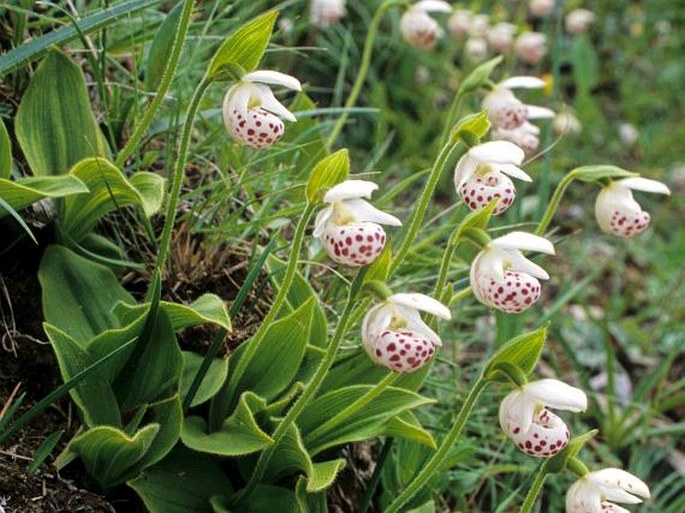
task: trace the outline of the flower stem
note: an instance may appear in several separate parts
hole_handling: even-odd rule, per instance
[[[547,465],[548,459],[540,467],[537,472],[534,480],[519,513],[530,513],[541,491],[548,473]]]
[[[543,235],[555,214],[562,198],[567,188],[576,176],[572,170],[560,181],[540,222],[535,232],[536,235]]]
[[[403,505],[409,501],[426,483],[443,462],[462,431],[478,397],[488,383],[481,375],[470,391],[452,427],[432,457],[411,482],[395,499],[383,513],[397,513]]]
[[[581,460],[575,457],[573,457],[568,459],[566,463],[566,467],[572,472],[580,477],[582,477],[589,473],[589,469],[587,467]]]
[[[326,145],[329,151],[340,133],[349,115],[350,110],[354,107],[360,93],[368,72],[372,55],[373,47],[380,23],[384,14],[389,8],[406,2],[401,0],[387,0],[379,6],[374,15],[370,24],[365,41],[362,55],[362,59],[356,79],[351,91],[345,103],[342,115],[337,120],[327,140]]]
[[[184,3],[177,31],[172,45],[171,52],[163,73],[160,83],[149,106],[145,110],[144,115],[135,128],[133,133],[123,148],[119,153],[115,161],[115,166],[121,167],[126,160],[136,149],[162,103],[165,97],[174,76],[179,61],[190,24],[193,4],[193,0],[185,0]]]
[[[354,307],[355,301],[362,285],[365,272],[363,268],[357,275],[350,288],[347,301],[331,341],[313,376],[305,388],[276,429],[272,435],[273,443],[261,453],[251,477],[246,486],[236,494],[235,499],[236,503],[251,493],[260,482],[280,441],[285,435],[309,402],[315,395],[334,361],[336,354],[347,331]],[[265,321],[262,325],[269,324]],[[241,360],[245,360],[245,354]]]
[[[451,131],[454,127],[455,122],[458,113],[460,109],[464,94],[460,89],[455,96],[453,100],[448,114],[447,121],[443,127],[443,130],[441,135],[440,142],[441,146],[444,146],[447,142],[450,135]]]
[[[153,274],[159,273],[163,277],[163,271],[170,247],[172,233],[175,221],[181,186],[188,154],[194,120],[201,100],[204,93],[211,83],[211,79],[204,78],[194,91],[193,95],[183,127],[180,146],[172,181],[172,188],[169,195],[165,221],[162,234],[161,241],[155,264],[155,271]]]

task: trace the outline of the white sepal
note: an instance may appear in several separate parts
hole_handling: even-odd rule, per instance
[[[258,98],[262,108],[287,120],[293,122],[297,121],[296,117],[281,103],[277,99],[269,87],[263,84],[253,84],[253,87],[256,93],[253,98],[256,96]]]
[[[393,226],[402,226],[402,222],[396,217],[390,214],[388,214],[378,209],[363,199],[351,199],[345,201],[344,204],[345,208],[354,215],[357,221],[364,222],[370,222]]]
[[[654,180],[641,177],[628,177],[614,182],[614,186],[621,187],[626,187],[633,190],[669,195],[671,194],[670,190],[664,183]]]
[[[530,105],[526,105],[528,113],[528,119],[549,119],[555,117],[555,112],[548,108],[537,106]]]
[[[440,12],[447,13],[452,12],[452,8],[450,4],[444,1],[440,0],[421,0],[409,8],[411,9],[416,9],[425,12]]]
[[[525,157],[524,151],[511,142],[505,141],[490,141],[475,146],[468,151],[469,155],[483,162],[487,162],[499,164],[521,164]]]
[[[373,182],[362,180],[346,180],[336,185],[327,191],[323,198],[324,202],[331,203],[335,201],[362,198],[370,198],[373,192],[378,189],[378,185]]]
[[[267,84],[279,85],[295,91],[301,91],[301,83],[297,78],[280,72],[269,70],[256,70],[258,71],[253,71],[244,75],[241,80],[244,82],[255,82]]]
[[[403,305],[418,310],[426,312],[446,320],[451,320],[451,313],[449,309],[440,302],[426,295],[417,293],[401,293],[399,294],[395,294],[389,297],[387,300],[396,304]]]
[[[616,505],[613,501],[631,504],[636,504],[643,501],[638,497],[649,498],[650,494],[648,486],[637,477],[623,470],[616,468],[608,468],[588,473],[575,482],[569,489],[566,496],[566,513],[602,513],[609,511],[616,513],[630,513],[626,509]]]
[[[544,379],[529,383],[523,387],[526,395],[537,402],[556,409],[560,409],[574,412],[585,411],[587,408],[587,396],[582,390],[555,379]]]
[[[640,497],[647,498],[651,497],[648,486],[641,480],[628,472],[618,468],[605,468],[591,473],[591,479],[596,482],[607,488],[618,488],[630,493],[638,495]],[[637,498],[635,503],[641,501]]]
[[[510,249],[530,251],[535,251],[554,255],[555,251],[552,243],[543,237],[525,232],[515,231],[492,240],[489,244],[490,247],[505,249]]]
[[[512,177],[516,178],[525,182],[533,182],[532,178],[527,173],[517,166],[512,164],[500,164],[497,166],[497,170]]]
[[[503,87],[509,89],[515,89],[520,88],[531,89],[542,88],[546,85],[545,81],[539,78],[531,76],[516,76],[508,78],[502,81],[497,84],[498,87]]]

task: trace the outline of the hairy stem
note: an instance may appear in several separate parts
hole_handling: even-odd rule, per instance
[[[535,232],[536,235],[543,235],[554,216],[562,198],[567,188],[576,176],[572,171],[563,178],[558,185],[542,218]]]
[[[548,473],[547,464],[548,459],[540,467],[537,472],[534,480],[519,513],[530,513],[541,491]]]

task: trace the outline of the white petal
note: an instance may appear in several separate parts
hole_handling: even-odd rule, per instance
[[[525,232],[515,231],[493,240],[488,245],[494,248],[511,249],[534,251],[555,255],[554,245],[545,238]]]
[[[640,177],[630,177],[613,182],[617,186],[621,186],[640,191],[670,195],[671,193],[668,187],[661,182]]]
[[[344,207],[355,216],[356,220],[360,222],[371,222],[393,226],[402,226],[402,222],[397,218],[378,209],[363,199],[350,199],[348,200],[344,200]]]
[[[538,403],[552,408],[566,410],[575,412],[587,410],[587,397],[583,391],[558,380],[552,379],[544,379],[537,381],[528,383],[523,388],[525,395]]]
[[[266,84],[270,84],[279,85],[295,91],[301,91],[301,82],[296,78],[286,74],[274,71],[266,70],[261,70],[259,71],[255,71],[248,73],[242,77],[242,82],[256,82]]]
[[[363,345],[370,357],[375,358],[374,351],[375,349],[374,344],[378,335],[389,326],[392,318],[392,312],[387,303],[383,303],[373,307],[368,311],[363,320],[361,332]]]
[[[525,157],[524,151],[513,143],[506,141],[490,141],[473,147],[468,152],[471,156],[483,162],[487,162],[501,164],[513,164],[520,165],[523,161]]]
[[[452,8],[451,5],[444,1],[440,0],[422,0],[411,6],[411,9],[415,9],[420,10],[426,12],[446,12],[444,13],[452,12]]]
[[[588,477],[594,481],[605,486],[613,486],[618,487],[628,492],[644,498],[650,498],[650,492],[648,487],[642,480],[630,473],[621,469],[615,468],[607,468],[590,473]]]
[[[426,312],[446,320],[451,320],[451,313],[449,309],[440,302],[427,295],[416,293],[401,293],[399,294],[395,294],[389,297],[388,300],[393,303],[406,306],[418,310]]]
[[[610,487],[604,486],[602,490],[605,500],[615,502],[630,504],[637,504],[643,502],[641,499],[619,488],[614,487]]]
[[[361,198],[370,198],[373,192],[378,189],[378,185],[373,182],[361,180],[346,180],[329,189],[323,198],[325,202],[330,203],[334,201]]]
[[[495,306],[490,304],[482,290],[481,282],[481,277],[485,276],[484,272],[485,268],[489,266],[487,251],[481,251],[474,259],[470,268],[469,279],[471,288],[476,299],[480,302],[489,306]],[[500,269],[500,274],[504,274],[501,271]]]
[[[575,482],[569,489],[566,496],[566,513],[603,513],[601,505],[601,489],[594,483],[585,477]]]
[[[506,254],[506,261],[509,265],[508,270],[527,274],[536,277],[536,278],[545,280],[549,279],[549,275],[542,267],[528,259],[518,250],[510,250],[504,254]]]
[[[526,105],[528,112],[528,119],[537,119],[554,118],[556,113],[553,110],[543,107],[531,105]]]
[[[522,432],[527,432],[532,422],[536,407],[536,403],[527,398],[521,389],[516,389],[506,396],[500,405],[499,414],[500,425],[505,432],[507,432],[507,425],[513,425],[519,427]]]
[[[477,168],[478,161],[468,152],[462,156],[455,167],[454,178],[455,187],[458,191],[463,184],[467,181],[470,180]]]
[[[239,83],[230,88],[224,98],[222,110],[225,124],[228,126],[230,122],[229,116],[233,110],[237,110],[239,114],[245,118],[247,114],[248,107],[253,91],[250,85]]]
[[[325,232],[328,222],[332,215],[334,211],[331,207],[327,207],[319,212],[316,217],[314,227],[313,236],[318,238]]]
[[[438,334],[429,327],[422,319],[418,311],[412,307],[397,304],[395,307],[399,315],[401,315],[407,322],[407,328],[421,334],[430,340],[435,345],[440,347],[442,346],[442,342]]]
[[[497,84],[497,87],[503,87],[508,89],[525,88],[527,89],[542,88],[546,85],[545,81],[539,78],[531,76],[515,76],[507,79]]]
[[[257,95],[261,102],[261,107],[270,112],[292,122],[296,121],[296,117],[284,106],[278,101],[269,87],[261,84],[253,84],[253,87],[259,91]]]
[[[503,173],[526,182],[533,182],[532,178],[524,171],[518,167],[512,164],[497,164],[497,170]]]

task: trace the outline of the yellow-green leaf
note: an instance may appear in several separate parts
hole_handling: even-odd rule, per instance
[[[315,167],[310,174],[306,189],[306,194],[308,202],[314,204],[321,202],[325,193],[334,186],[348,179],[350,166],[349,157],[349,153],[347,149],[342,149],[322,159]]]
[[[11,174],[12,158],[11,144],[7,130],[1,118],[0,121],[0,178],[9,178],[10,174]]]
[[[14,180],[0,178],[0,197],[16,210],[20,210],[34,203],[46,198],[59,198],[88,192],[87,186],[77,177],[69,175],[57,176],[29,177]],[[0,206],[0,217],[10,214]]]

